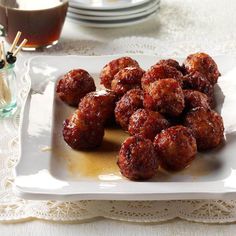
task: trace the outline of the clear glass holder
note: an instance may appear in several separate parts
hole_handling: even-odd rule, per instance
[[[17,108],[17,86],[16,75],[14,69],[14,65],[7,64],[3,69],[0,69],[0,119],[3,118],[8,117],[14,114]]]

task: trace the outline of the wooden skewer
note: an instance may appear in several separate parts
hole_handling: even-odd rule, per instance
[[[3,106],[11,101],[11,93],[10,88],[9,88],[7,83],[4,80],[3,76],[1,74],[0,77],[0,105]],[[3,60],[4,60],[6,66],[6,58],[4,46],[4,42],[2,41],[0,44],[0,50],[1,54],[0,59]]]
[[[10,103],[12,95],[11,97],[11,91],[8,85],[4,80],[3,82],[4,90],[3,91],[3,95],[4,99],[7,104]]]
[[[11,99],[11,91],[7,83],[6,82],[5,80],[4,82],[4,77],[0,75],[0,107],[5,105],[6,104],[10,103]]]
[[[0,70],[4,68],[5,64],[5,60],[4,62],[2,58],[3,56],[1,44],[0,42]]]
[[[1,51],[2,55],[1,59],[5,61],[6,63],[6,57],[5,53],[4,42],[2,41],[0,45],[1,47]]]
[[[24,39],[17,49],[14,51],[13,56],[16,56],[18,53],[27,42],[29,40],[25,39]]]
[[[3,81],[0,75],[0,107],[3,107],[5,104],[4,96],[3,87],[4,89],[3,85]]]
[[[0,60],[2,60],[2,48],[0,44]]]
[[[11,46],[10,50],[8,51],[11,53],[13,53],[13,51],[15,48],[18,42],[21,35],[21,33],[22,32],[18,31],[12,45]]]

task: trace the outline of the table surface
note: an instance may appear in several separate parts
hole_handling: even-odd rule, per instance
[[[179,235],[184,236],[197,236],[202,235],[206,236],[210,235],[215,236],[234,236],[236,233],[236,224],[214,225],[209,225],[205,224],[188,222],[180,220],[175,220],[168,222],[152,224],[142,224],[126,223],[117,221],[102,219],[97,219],[96,221],[88,222],[77,224],[68,224],[52,223],[40,221],[35,221],[22,223],[12,224],[4,224],[0,225],[0,235],[9,236],[16,236],[20,235],[25,236],[31,235],[36,236],[41,236],[42,234],[45,236],[62,236],[66,235],[69,236],[80,235],[87,236],[85,235],[108,236],[122,236],[126,235],[133,236],[145,235],[152,236],[175,236]]]
[[[69,236],[76,235],[104,235],[102,236],[111,235],[163,235],[161,236],[170,235],[174,236],[177,235],[212,235],[216,236],[221,235],[236,235],[236,224],[226,224],[222,225],[214,224],[210,225],[198,223],[189,222],[178,219],[163,223],[149,224],[139,224],[115,221],[106,219],[97,219],[92,221],[75,224],[68,224],[54,223],[43,221],[35,220],[13,224],[8,223],[6,224],[0,224],[0,235],[8,236],[9,235],[35,235],[33,236],[42,235],[46,236],[53,235],[65,235]],[[83,28],[67,21],[64,27],[61,40],[74,40],[78,39],[83,40],[92,40],[95,38],[99,41],[110,40],[119,36],[113,31],[112,37],[108,37],[110,30],[102,30],[87,28]],[[130,31],[129,28],[124,28],[122,36],[130,36],[135,31],[137,36],[152,36],[153,32],[148,35],[148,32],[144,30],[140,30],[140,35],[139,33],[138,26],[133,26],[136,28]]]

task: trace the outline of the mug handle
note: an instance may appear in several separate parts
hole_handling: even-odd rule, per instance
[[[0,36],[4,36],[2,37],[6,36],[6,31],[4,26],[0,24]]]

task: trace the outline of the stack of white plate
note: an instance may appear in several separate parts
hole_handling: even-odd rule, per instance
[[[126,26],[136,24],[145,21],[155,15],[159,8],[160,4],[160,0],[69,0],[69,7],[67,17],[74,21],[75,21],[82,25],[91,27],[104,28],[110,28]]]

